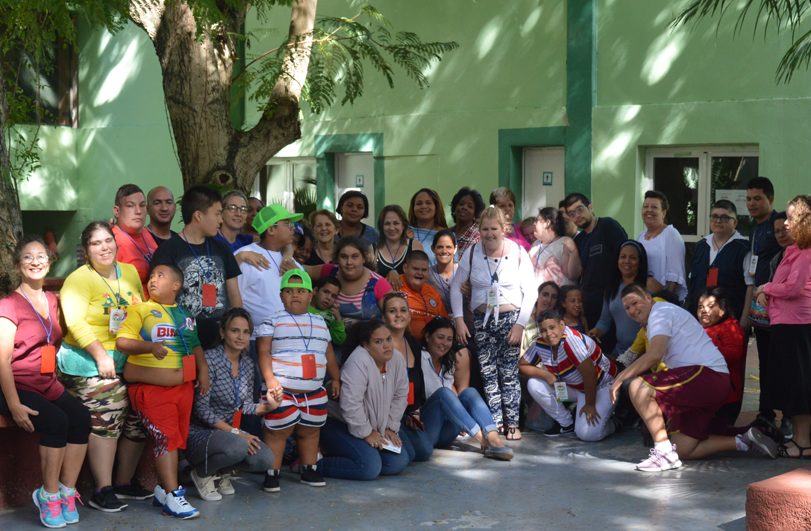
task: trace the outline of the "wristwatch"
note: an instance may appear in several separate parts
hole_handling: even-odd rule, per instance
[[[233,428],[229,431],[233,434],[235,434],[239,435],[240,433],[240,429],[236,428]]]

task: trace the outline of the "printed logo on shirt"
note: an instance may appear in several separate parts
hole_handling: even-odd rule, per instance
[[[160,319],[162,316],[162,312],[161,312],[158,310],[151,310],[150,313],[156,318]]]
[[[152,341],[154,342],[166,340],[174,338],[178,336],[177,330],[174,325],[168,324],[157,324],[152,330]]]
[[[195,320],[191,317],[187,317],[185,321],[186,325],[186,328],[191,331],[194,331],[196,324]]]
[[[437,307],[437,302],[433,299],[429,299],[429,302],[432,307],[435,308]]]
[[[603,245],[601,244],[597,244],[595,245],[590,247],[589,256],[593,256],[598,255],[603,253]]]

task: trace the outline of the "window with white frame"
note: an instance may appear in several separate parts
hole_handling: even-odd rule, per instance
[[[274,158],[267,163],[266,170],[258,175],[254,184],[252,195],[259,197],[267,204],[279,203],[292,212],[307,213],[315,209],[316,199],[316,160],[312,158],[292,158],[278,159]]]
[[[686,242],[696,242],[711,232],[709,218],[712,204],[719,199],[731,200],[736,206],[739,221],[737,229],[742,235],[748,236],[752,223],[746,208],[746,185],[750,179],[758,176],[759,150],[757,146],[687,146],[683,147],[655,147],[646,149],[646,163],[644,183],[645,190],[658,190],[666,195],[670,204],[667,222],[673,225],[681,234]]]

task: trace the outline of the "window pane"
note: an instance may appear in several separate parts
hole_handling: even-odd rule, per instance
[[[738,222],[737,230],[744,236],[748,236],[753,222],[749,216],[745,203],[746,185],[749,180],[758,176],[759,157],[743,157],[721,156],[711,158],[711,199],[712,203],[719,199],[731,199],[737,208]],[[720,194],[716,191],[728,191]]]
[[[316,163],[300,163],[298,164],[293,164],[294,188],[294,207],[296,212],[304,214],[306,219],[310,213],[317,209],[316,174]]]
[[[670,204],[670,209],[667,213],[667,221],[671,224],[683,235],[697,235],[697,229],[699,162],[698,157],[656,157],[653,161],[653,175],[654,189],[663,192],[667,197]]]

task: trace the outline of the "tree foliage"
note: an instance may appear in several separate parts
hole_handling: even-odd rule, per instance
[[[811,29],[798,37],[804,16],[811,7],[811,0],[745,0],[734,27],[735,36],[740,34],[748,17],[755,16],[754,28],[756,32],[762,26],[764,38],[772,27],[776,32],[789,31],[794,42],[784,55],[777,68],[775,82],[789,83],[794,74],[804,67],[807,71],[811,63]],[[729,9],[740,5],[740,0],[692,0],[689,4],[673,21],[673,26],[684,25],[690,23],[696,24],[706,18],[717,18],[718,29]]]

